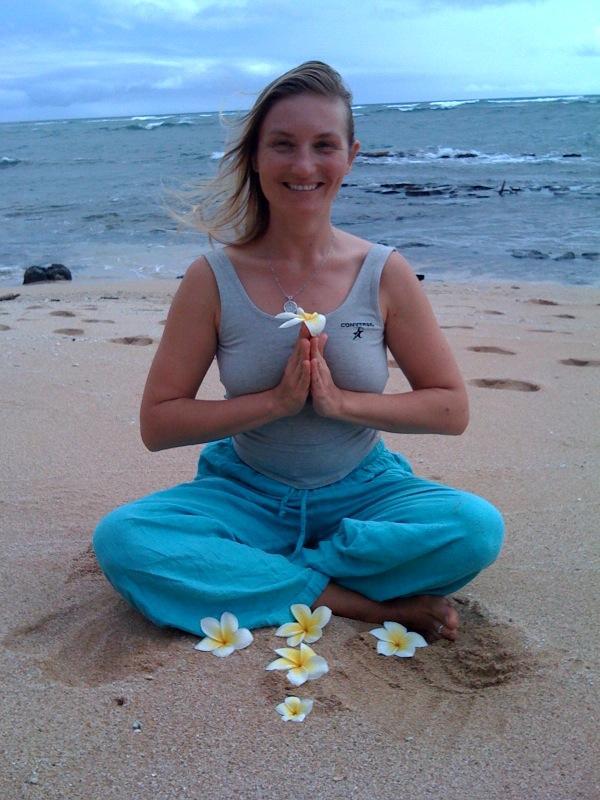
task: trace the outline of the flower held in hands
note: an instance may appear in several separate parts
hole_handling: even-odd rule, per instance
[[[236,650],[246,648],[253,640],[253,636],[247,628],[240,628],[237,618],[229,612],[224,612],[219,620],[209,617],[203,618],[200,623],[201,629],[207,635],[194,648],[198,650],[211,652],[218,657],[228,656]]]
[[[413,656],[417,647],[423,647],[427,646],[427,642],[420,634],[412,632],[408,632],[404,626],[396,622],[386,621],[383,628],[379,628],[369,631],[379,640],[377,643],[377,652],[386,656],[395,655],[401,657],[409,657]]]
[[[287,670],[287,679],[295,686],[300,686],[308,680],[315,680],[330,670],[325,659],[317,655],[309,646],[302,643],[299,649],[284,648],[274,650],[280,657],[267,665],[266,670]]]
[[[294,647],[302,642],[313,643],[322,637],[322,630],[330,620],[332,613],[328,607],[322,606],[311,612],[309,606],[302,604],[293,604],[290,609],[297,622],[293,623],[287,623],[281,626],[276,630],[275,635],[289,637],[286,642],[290,647]]]
[[[289,312],[283,312],[276,315],[274,319],[280,319],[287,320],[278,327],[285,328],[300,324],[305,323],[312,337],[318,336],[324,329],[326,322],[326,317],[316,312],[307,313],[299,306],[295,313]]]
[[[311,699],[301,699],[294,696],[286,697],[284,702],[276,706],[276,710],[281,716],[283,721],[287,721],[302,722],[312,709],[314,701]]]

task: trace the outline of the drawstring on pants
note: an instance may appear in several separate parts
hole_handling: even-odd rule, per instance
[[[300,533],[295,547],[290,559],[292,559],[298,555],[304,546],[306,540],[307,520],[307,505],[309,490],[305,489],[299,490],[293,487],[289,487],[286,493],[282,498],[279,506],[278,517],[284,517],[290,508],[291,504],[291,499],[298,493],[300,500]]]

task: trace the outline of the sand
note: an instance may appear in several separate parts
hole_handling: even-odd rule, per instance
[[[331,672],[298,693],[315,699],[314,711],[303,724],[282,723],[274,708],[290,692],[283,674],[263,671],[280,642],[269,628],[258,631],[253,646],[224,660],[194,650],[195,636],[155,628],[117,596],[96,568],[88,543],[98,518],[120,503],[192,477],[199,447],[149,454],[139,439],[138,403],[177,280],[38,284],[0,291],[20,295],[0,302],[1,383],[0,608],[0,797],[81,800],[147,798],[385,798],[485,800],[591,799],[600,796],[597,742],[599,456],[600,290],[551,285],[472,285],[424,284],[468,381],[473,421],[462,437],[385,435],[388,445],[406,453],[419,473],[484,495],[503,510],[508,528],[502,557],[455,598],[463,620],[459,643],[437,642],[409,659],[384,658],[376,653],[368,625],[336,617],[315,649],[329,660]],[[214,364],[203,388],[206,397],[223,396]],[[391,369],[389,391],[406,385],[398,370]]]

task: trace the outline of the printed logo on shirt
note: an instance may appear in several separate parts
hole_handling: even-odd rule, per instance
[[[358,339],[362,339],[362,335],[365,331],[365,328],[371,327],[375,327],[374,323],[370,322],[341,322],[339,327],[346,328],[354,328],[353,335],[353,341]]]

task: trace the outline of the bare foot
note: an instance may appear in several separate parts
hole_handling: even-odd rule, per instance
[[[324,605],[328,606],[334,614],[354,619],[381,624],[385,621],[395,621],[420,632],[433,642],[441,637],[455,642],[459,623],[459,614],[448,599],[442,596],[423,595],[396,598],[381,602],[371,600],[358,593],[330,582],[323,592],[314,602],[313,607]]]
[[[386,620],[395,621],[422,633],[432,642],[442,637],[451,641],[456,641],[459,622],[459,614],[446,597],[439,596],[421,595],[405,598],[397,598],[380,604],[387,612]]]

